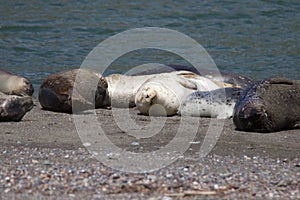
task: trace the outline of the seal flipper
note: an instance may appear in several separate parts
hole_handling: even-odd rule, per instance
[[[185,88],[193,90],[197,90],[197,85],[194,83],[190,81],[186,80],[178,80],[178,83]]]
[[[197,84],[190,80],[188,79],[193,78],[199,76],[191,72],[187,71],[177,71],[179,72],[175,71],[177,72],[171,72],[177,75],[176,78],[176,79],[180,85],[184,87],[185,88],[187,88],[193,90],[197,90]]]

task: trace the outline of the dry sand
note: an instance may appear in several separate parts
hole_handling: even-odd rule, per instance
[[[153,172],[137,174],[122,172],[104,165],[93,157],[84,147],[79,137],[74,124],[72,115],[41,110],[39,103],[35,100],[36,106],[19,122],[6,122],[0,124],[1,160],[0,183],[1,187],[0,194],[1,199],[130,199],[174,199],[178,198],[193,199],[203,198],[207,199],[224,198],[236,199],[245,198],[280,198],[295,199],[300,198],[299,186],[300,168],[300,129],[265,134],[236,131],[231,120],[226,120],[221,135],[213,149],[205,158],[199,158],[199,150],[210,123],[210,119],[206,118],[199,119],[200,124],[196,137],[187,151],[177,161],[166,167]],[[128,135],[116,125],[111,110],[99,109],[96,112],[99,121],[108,138],[117,146],[128,151],[141,152],[149,152],[163,148],[175,137],[180,120],[179,116],[168,117],[163,132],[148,139],[137,139]],[[132,119],[141,124],[149,124],[149,117],[140,115],[135,110],[131,109]]]

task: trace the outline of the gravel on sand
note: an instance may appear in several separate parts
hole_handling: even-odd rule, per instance
[[[204,118],[199,119],[200,123],[196,136],[185,153],[170,165],[151,172],[134,173],[119,171],[104,164],[88,151],[82,143],[75,127],[72,115],[41,110],[37,101],[35,108],[25,116],[21,122],[6,122],[0,124],[0,166],[0,199],[145,199],[149,200],[196,199],[300,199],[300,133],[299,129],[266,134],[240,132],[235,130],[231,120],[225,120],[220,137],[211,152],[205,157],[201,157],[199,150],[210,123],[210,119]],[[119,148],[138,153],[149,152],[163,148],[175,137],[180,120],[179,116],[169,117],[162,132],[150,138],[138,139],[128,135],[117,126],[111,110],[97,109],[96,114],[99,121],[108,138]],[[135,109],[130,109],[132,119],[141,124],[149,123],[149,117],[138,115]]]

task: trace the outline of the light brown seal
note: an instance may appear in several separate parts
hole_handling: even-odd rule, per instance
[[[29,95],[27,96],[32,96],[34,89],[30,81],[26,78],[12,74],[8,72],[1,70],[0,71],[0,91],[6,94],[16,95],[20,96],[24,96]]]
[[[43,81],[40,87],[38,97],[40,103],[43,109],[60,112],[72,113],[72,108],[79,111],[89,109],[98,108],[102,107],[106,105],[107,91],[107,83],[105,79],[100,75],[92,70],[84,69],[75,69],[73,70],[65,71],[50,75]],[[75,79],[78,85],[74,88]],[[77,76],[79,72],[80,76]]]

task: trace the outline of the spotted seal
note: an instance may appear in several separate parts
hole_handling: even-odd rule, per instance
[[[180,107],[182,101],[187,98],[188,95],[198,90],[205,91],[209,91],[225,87],[232,87],[232,85],[220,82],[214,81],[210,79],[203,77],[191,72],[187,71],[173,71],[175,72],[157,74],[155,75],[140,86],[135,96],[135,103],[137,108],[141,114],[150,115],[166,115],[168,116],[175,115]],[[155,105],[156,107],[150,108]]]
[[[231,118],[233,114],[233,110],[236,102],[244,89],[234,87],[234,88],[230,87],[228,88],[222,88],[210,91],[197,91],[191,94],[184,100],[179,109],[178,114],[184,116],[205,117],[218,118],[220,119]]]
[[[1,70],[0,71],[0,91],[6,94],[22,96],[32,96],[34,89],[30,81],[26,78],[12,74],[8,72]]]
[[[107,97],[107,83],[105,79],[97,73],[91,70],[85,69],[73,69],[75,70],[64,71],[48,76],[42,83],[39,90],[38,98],[41,105],[43,109],[60,112],[72,113],[72,107],[79,111],[84,110],[91,108],[97,108],[102,107],[106,105]],[[75,79],[78,84],[75,90],[74,86]]]
[[[0,93],[0,120],[1,122],[6,121],[20,121],[26,113],[30,111],[33,107],[33,103],[32,98],[31,96],[24,96],[8,95],[1,92]]]
[[[233,120],[237,130],[263,132],[271,132],[294,128],[300,121],[300,80],[291,80],[283,78],[272,78],[257,82],[243,92],[235,106],[234,111]]]

